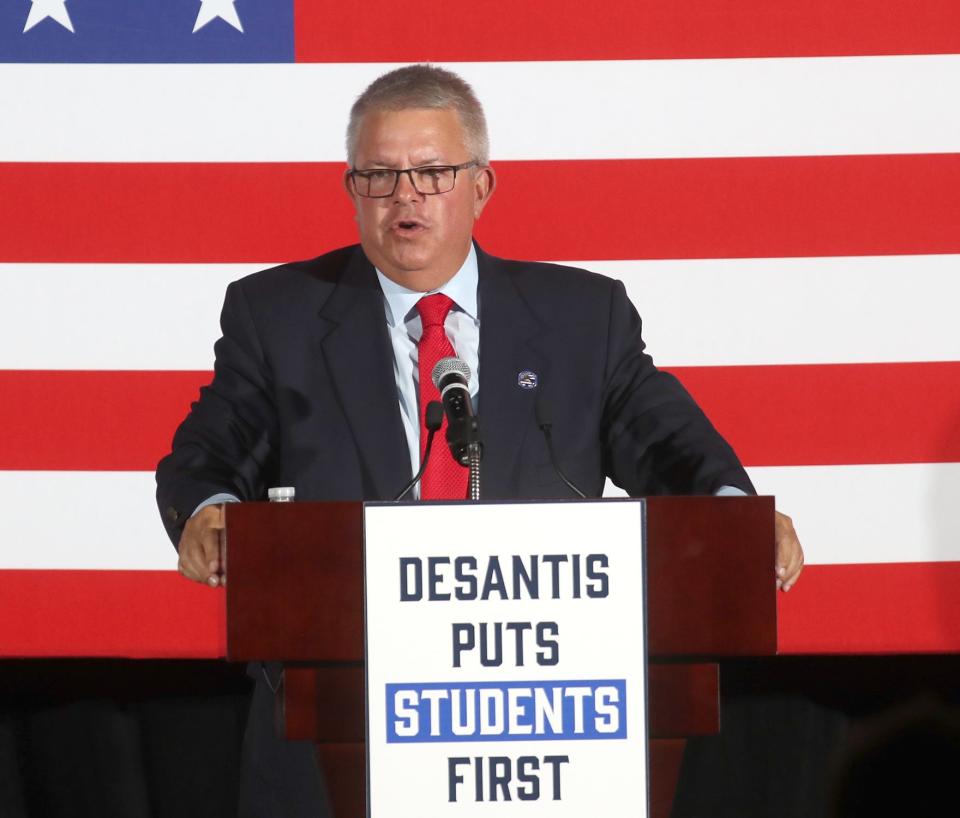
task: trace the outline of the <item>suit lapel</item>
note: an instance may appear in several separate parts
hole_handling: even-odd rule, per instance
[[[410,477],[410,464],[405,435],[399,411],[392,352],[385,319],[382,294],[373,267],[358,247],[351,258],[336,289],[320,311],[320,320],[327,326],[321,341],[322,354],[333,382],[366,470],[371,476],[376,498],[391,498]]]
[[[484,446],[482,487],[484,495],[491,498],[502,498],[509,490],[514,467],[534,413],[535,389],[522,389],[518,384],[518,373],[527,370],[545,376],[549,358],[540,349],[540,340],[549,331],[531,310],[501,261],[482,252],[478,247],[480,330],[480,374],[479,415]]]

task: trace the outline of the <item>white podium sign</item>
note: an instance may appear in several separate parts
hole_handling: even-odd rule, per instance
[[[610,500],[548,503],[366,505],[365,511],[368,815],[372,818],[427,818],[491,816],[642,818],[648,814],[643,531],[643,500]]]

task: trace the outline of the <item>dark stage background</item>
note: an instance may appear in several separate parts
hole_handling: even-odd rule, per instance
[[[0,815],[4,818],[227,818],[235,815],[240,752],[250,684],[244,667],[213,661],[19,660],[0,662]],[[901,656],[897,657],[786,657],[725,662],[721,669],[723,735],[692,741],[683,768],[673,818],[820,818],[828,814],[830,774],[852,730],[874,716],[921,697],[959,704],[960,656]]]

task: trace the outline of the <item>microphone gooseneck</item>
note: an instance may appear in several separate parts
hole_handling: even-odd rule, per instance
[[[426,408],[425,417],[425,424],[428,434],[420,467],[416,474],[393,500],[395,502],[400,501],[421,479],[428,463],[435,434],[442,426],[444,412],[442,404],[437,401],[431,401]]]
[[[577,487],[566,475],[560,467],[555,454],[552,437],[552,423],[545,417],[541,400],[538,394],[534,409],[537,424],[544,436],[552,467],[557,474],[566,485],[581,499],[586,499],[586,494]]]

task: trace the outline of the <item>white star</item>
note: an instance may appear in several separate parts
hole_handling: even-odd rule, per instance
[[[49,17],[74,34],[73,25],[65,5],[66,0],[31,0],[32,5],[23,30],[24,33],[31,29],[43,20]]]
[[[193,29],[194,33],[214,19],[218,17],[222,19],[237,30],[243,33],[242,25],[234,5],[235,0],[200,0],[201,6]]]

